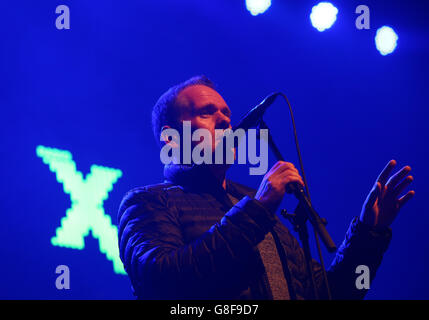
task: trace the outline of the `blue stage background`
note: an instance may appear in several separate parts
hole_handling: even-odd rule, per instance
[[[152,134],[150,121],[152,105],[167,88],[194,75],[204,74],[212,79],[232,110],[234,122],[271,92],[280,90],[287,94],[294,110],[304,163],[314,207],[329,221],[328,229],[336,243],[340,244],[350,220],[359,214],[362,204],[380,171],[390,159],[397,159],[398,166],[409,165],[413,168],[415,198],[403,208],[393,226],[393,240],[366,299],[428,299],[428,217],[427,213],[428,179],[427,129],[429,92],[426,81],[429,73],[428,54],[428,5],[423,1],[365,1],[371,11],[371,30],[357,30],[355,8],[361,1],[333,1],[340,12],[333,28],[321,33],[311,26],[308,14],[317,1],[274,1],[267,13],[254,17],[248,12],[243,1],[173,1],[169,0],[147,1],[4,1],[1,6],[0,94],[1,116],[1,206],[0,245],[2,257],[0,267],[0,299],[133,299],[128,278],[124,275],[114,273],[112,264],[99,249],[99,241],[90,235],[85,238],[85,248],[81,250],[52,246],[51,240],[71,204],[70,198],[49,168],[35,152],[38,145],[69,151],[79,170],[85,177],[93,164],[121,170],[122,174],[104,202],[104,210],[116,225],[118,207],[123,195],[133,187],[162,182],[162,171],[158,148]],[[266,119],[284,156],[298,166],[289,115],[284,102],[279,100],[267,113]],[[383,25],[392,26],[399,35],[398,48],[391,54],[383,57],[374,46],[375,31]],[[248,176],[248,167],[235,166],[230,171],[231,178],[256,188],[262,177]],[[55,9],[60,3],[70,7],[70,30],[57,30]],[[67,265],[70,270],[70,290],[58,290],[55,285],[57,265]],[[293,210],[295,200],[288,196],[282,206]],[[327,265],[333,256],[324,252]]]

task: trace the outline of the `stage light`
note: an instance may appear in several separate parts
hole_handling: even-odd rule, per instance
[[[314,28],[321,32],[331,27],[337,19],[338,9],[328,2],[321,2],[313,7],[310,15],[310,19],[312,24]]]
[[[271,5],[271,0],[246,0],[246,7],[249,12],[254,16],[264,13]]]
[[[395,49],[397,45],[398,36],[392,28],[387,26],[383,26],[377,30],[375,38],[376,47],[382,56],[392,53]]]

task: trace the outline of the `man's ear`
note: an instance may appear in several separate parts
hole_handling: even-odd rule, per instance
[[[167,125],[165,125],[161,128],[160,141],[164,142],[164,144],[168,144],[172,148],[178,148],[180,143],[180,136],[177,130],[172,128]],[[177,135],[177,136],[174,140],[173,135]]]

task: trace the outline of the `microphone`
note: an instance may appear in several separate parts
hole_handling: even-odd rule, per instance
[[[277,97],[281,93],[277,92],[269,95],[258,105],[253,108],[244,116],[241,119],[236,125],[232,127],[233,132],[237,129],[242,129],[246,131],[250,128],[259,126],[261,123],[264,128],[265,124],[262,119],[262,118],[268,107],[272,105]],[[287,187],[287,193],[294,193],[297,197],[301,198],[304,193],[303,187],[297,183],[289,183]],[[274,152],[279,160],[284,161],[283,157],[281,156],[280,152],[276,152],[277,150],[274,143],[273,143],[271,134],[269,132],[269,145],[274,148]]]
[[[333,252],[337,250],[335,245],[325,227],[326,220],[322,219],[314,209],[302,186],[295,182],[291,182],[286,187],[288,192],[294,194],[299,201],[299,207],[307,213],[308,220],[310,221],[315,229],[321,237],[329,252]],[[276,92],[269,95],[258,105],[249,111],[236,125],[232,127],[233,131],[240,128],[246,131],[250,128],[255,127],[266,129],[269,129],[262,118],[269,106],[273,104],[277,96],[281,95],[287,100],[290,109],[289,101],[286,96],[280,92]],[[273,140],[272,136],[268,130],[268,143],[278,161],[285,161],[279,150]],[[300,154],[296,136],[296,131],[292,111],[290,108],[292,121],[294,127],[295,139],[299,158],[300,158]]]
[[[236,125],[231,128],[234,130],[240,128],[246,131],[250,128],[258,126],[264,114],[268,108],[275,100],[280,93],[279,92],[273,93],[269,95],[258,105],[249,111]]]

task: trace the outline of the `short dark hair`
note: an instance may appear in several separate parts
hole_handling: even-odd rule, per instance
[[[215,85],[209,78],[204,75],[198,75],[200,76],[195,76],[181,83],[170,88],[159,98],[152,111],[152,127],[155,138],[162,148],[163,144],[160,140],[161,128],[166,125],[176,129],[179,129],[180,124],[178,120],[181,114],[180,107],[176,101],[179,93],[189,86],[198,85],[203,85],[215,89]]]

